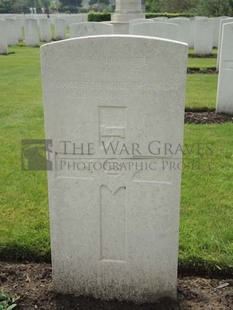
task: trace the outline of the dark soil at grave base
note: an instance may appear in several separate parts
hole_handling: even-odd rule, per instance
[[[17,309],[22,310],[33,310],[37,309],[42,310],[63,310],[61,309],[74,310],[78,309],[85,310],[162,310],[186,310],[190,309],[219,310],[233,309],[233,279],[227,279],[223,280],[217,279],[210,279],[195,277],[187,277],[179,278],[178,283],[178,300],[176,303],[167,301],[155,304],[150,304],[136,305],[131,303],[111,301],[102,301],[91,298],[69,296],[56,294],[53,289],[51,274],[51,265],[47,264],[28,264],[6,263],[0,262],[0,277],[1,289],[10,294],[20,296],[20,298],[17,302]]]
[[[192,68],[188,68],[187,71],[188,74],[216,74],[218,73],[216,69],[216,67],[204,68],[198,68],[194,67]]]
[[[207,109],[208,108],[203,108],[201,109],[186,109],[185,116],[185,123],[192,124],[190,123],[197,124],[221,124],[227,122],[233,122],[233,115],[215,113],[215,110]]]

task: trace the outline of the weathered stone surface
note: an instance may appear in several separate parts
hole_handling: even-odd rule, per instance
[[[130,25],[129,32],[130,34],[148,36],[156,37],[173,40],[177,40],[178,39],[179,29],[180,26],[176,24],[167,22],[155,22],[153,23],[146,23],[134,24]]]
[[[221,54],[219,64],[220,64],[219,69],[218,87],[217,98],[217,112],[222,113],[226,113],[233,114],[233,89],[232,85],[233,77],[233,23],[228,23],[223,25],[222,39],[221,46]]]
[[[157,22],[158,21],[168,21],[168,18],[166,17],[157,17],[152,19]]]
[[[87,36],[94,35],[102,35],[113,34],[113,27],[111,24],[95,22],[85,22],[87,23],[82,23],[72,24],[70,27],[70,36],[71,38]]]
[[[196,54],[198,54],[203,55],[212,53],[213,45],[213,40],[214,30],[212,22],[207,18],[201,17],[197,18],[196,17],[195,24],[194,45],[194,50]]]
[[[147,23],[153,23],[154,22],[153,19],[150,19],[141,18],[137,19],[134,19],[129,21],[129,24],[133,25],[132,24]]]
[[[225,18],[224,18],[220,20],[219,31],[218,49],[217,61],[217,65],[216,66],[218,71],[219,69],[220,57],[222,50],[221,52],[222,40],[223,26],[228,23],[232,23],[233,22],[233,18],[227,17]]]
[[[7,39],[8,45],[14,45],[18,44],[18,35],[17,22],[15,18],[5,18],[6,23]]]
[[[213,42],[213,46],[216,48],[218,48],[219,36],[220,21],[223,19],[224,19],[226,18],[222,16],[220,17],[215,17],[211,18],[211,20],[213,24],[214,31]]]
[[[182,144],[184,115],[187,45],[160,39],[132,36],[118,36],[113,35],[72,39],[42,46],[41,53],[46,135],[53,142],[52,171],[48,171],[52,256],[54,283],[55,289],[63,293],[71,293],[89,295],[105,299],[131,300],[138,302],[152,302],[162,297],[176,298],[181,169],[181,154],[175,150]],[[111,150],[111,146],[118,148]]]
[[[87,14],[82,14],[78,13],[80,14],[72,14],[66,17],[66,25],[69,26],[72,24],[85,22],[89,21],[87,19]]]
[[[20,19],[18,16],[17,20],[18,26],[17,25],[18,29],[18,41],[22,42],[23,40],[23,36],[24,22],[24,18],[21,17]]]
[[[25,40],[26,46],[38,46],[39,44],[39,33],[38,24],[36,19],[26,19],[25,22]]]
[[[66,39],[66,23],[65,19],[60,18],[56,18],[54,21],[55,33],[55,40],[61,40]]]
[[[0,19],[0,54],[7,54],[8,52],[7,36],[6,25],[6,21]]]
[[[194,45],[194,39],[192,27],[192,22],[190,19],[186,18],[171,18],[170,17],[169,22],[172,23],[179,25],[179,29],[177,39],[179,41],[187,43],[190,48],[192,48]]]
[[[141,0],[133,0],[135,1],[129,0],[116,0],[116,7],[115,12],[112,16],[112,21],[119,22],[127,22],[130,20],[134,19],[143,18],[144,16],[143,12],[142,11]]]
[[[39,20],[39,26],[40,36],[40,40],[46,42],[50,42],[52,40],[51,27],[50,19],[48,18],[42,18],[40,19]]]

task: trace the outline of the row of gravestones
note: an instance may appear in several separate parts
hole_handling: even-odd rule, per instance
[[[53,25],[55,30],[55,39],[57,40],[66,39],[66,27],[69,27],[71,24],[81,22],[87,22],[87,14],[61,15],[52,15],[49,18],[44,15],[33,16],[33,18],[29,15],[18,15],[0,14],[0,54],[7,54],[8,46],[18,44],[25,36],[26,46],[35,46],[39,45],[40,40],[45,42],[49,42],[52,40],[51,25]]]
[[[169,19],[161,18],[156,18],[152,19],[137,19],[129,21],[129,29],[128,33],[134,35],[139,35],[157,37],[184,42],[188,44],[190,48],[194,48],[195,52],[203,55],[211,53],[213,48],[218,46],[220,18],[197,18],[193,19],[183,18],[173,18]],[[71,25],[71,37],[77,37],[96,34],[114,34],[114,25],[109,22],[104,22],[104,24],[93,23],[88,25]]]
[[[129,32],[130,34],[139,35],[152,36],[164,38],[172,40],[176,40],[187,43],[189,46],[189,48],[194,48],[195,53],[200,54],[211,54],[213,47],[217,47],[218,41],[219,28],[220,18],[204,18],[198,17],[193,19],[183,18],[173,18],[165,20],[157,20],[159,19],[147,20],[145,23],[142,19],[139,24],[137,21],[130,23]]]
[[[213,27],[210,27],[214,20],[218,25],[217,29],[219,34],[216,38],[217,46],[219,46],[219,50],[217,62],[217,68],[219,71],[219,78],[217,96],[217,112],[228,113],[233,113],[233,106],[231,100],[233,94],[231,84],[231,75],[233,71],[233,57],[231,57],[232,49],[233,32],[229,23],[233,22],[233,18],[220,18],[212,19],[204,18],[196,18],[195,23],[196,33],[202,34],[198,40],[194,40],[194,48],[204,55],[204,49],[201,49],[206,43],[209,44],[209,48],[206,52],[211,53],[213,44],[209,42],[213,42]],[[33,19],[21,19],[22,24],[18,24],[16,19],[10,18],[4,20],[0,20],[0,53],[7,54],[7,47],[8,43],[14,45],[22,38],[22,26],[24,25],[26,45],[33,46],[39,45],[39,39],[38,24],[40,31],[40,40],[49,42],[51,39],[51,21],[54,25],[56,40],[61,40],[66,38],[66,34],[67,20],[60,18],[55,18],[51,19],[47,18]],[[137,35],[162,37],[163,38],[183,41],[187,43],[191,46],[189,39],[191,36],[190,28],[186,25],[191,25],[191,21],[187,19],[176,18],[172,19],[173,23],[161,21],[158,17],[156,21],[143,19],[130,21],[129,26],[130,34]],[[85,22],[81,23],[70,24],[70,34],[71,38],[93,35],[114,34],[113,25],[108,23],[97,23]],[[182,33],[179,29],[185,30]],[[197,44],[201,48],[197,49]],[[196,41],[200,43],[195,43]]]
[[[197,17],[195,19],[181,18],[172,18],[168,20],[164,17],[146,20],[147,19],[138,19],[130,21],[128,26],[129,28],[127,32],[128,34],[158,37],[175,40],[188,43],[189,47],[194,49],[197,54],[210,54],[213,47],[218,47],[219,43],[219,36],[221,25],[222,17],[215,18]],[[13,19],[6,18],[5,32],[3,24],[0,29],[1,36],[0,41],[5,41],[5,46],[17,44],[18,40],[21,40],[23,34],[22,29],[25,28],[25,33],[26,45],[31,46],[39,44],[39,40],[41,41],[50,42],[52,39],[51,28],[51,24],[53,24],[55,29],[55,40],[66,39],[66,27],[71,26],[70,37],[90,35],[112,34],[116,32],[114,25],[110,22],[83,24],[85,25],[70,26],[73,24],[86,21],[86,15],[81,15],[69,16],[70,15],[59,18],[55,17],[47,18],[39,18],[39,17],[32,19],[23,18]],[[6,53],[7,47],[1,52]]]

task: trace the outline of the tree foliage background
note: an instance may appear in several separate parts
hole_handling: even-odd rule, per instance
[[[233,0],[145,0],[146,8],[146,12],[157,12],[180,13],[193,13],[198,15],[213,16],[221,16],[225,15],[230,16],[233,12]]]
[[[193,13],[198,15],[213,16],[219,16],[224,15],[231,16],[233,13],[233,0],[145,0],[146,10],[148,12],[154,12],[189,13]],[[0,13],[3,12],[18,12],[23,11],[23,7],[24,8],[34,7],[36,2],[37,9],[43,7],[45,8],[54,6],[54,2],[58,3],[60,8],[67,7],[81,7],[82,3],[82,0],[0,0]],[[109,0],[89,0],[90,5],[101,4],[105,4],[109,3]]]

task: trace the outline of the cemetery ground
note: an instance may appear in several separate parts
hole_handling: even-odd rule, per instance
[[[0,283],[5,292],[19,296],[18,309],[156,309],[155,305],[138,306],[124,303],[104,302],[88,299],[57,296],[52,291],[50,259],[50,246],[46,171],[21,171],[21,139],[44,139],[42,99],[39,52],[39,48],[27,48],[22,44],[11,48],[9,56],[0,56],[0,118],[0,134],[1,138],[0,151],[1,164],[0,177],[0,202],[1,208],[0,227]],[[232,282],[233,256],[232,204],[233,190],[232,182],[233,162],[232,116],[216,116],[214,112],[217,87],[217,73],[206,74],[206,69],[201,72],[187,75],[187,101],[186,108],[191,111],[186,115],[185,136],[184,144],[188,146],[184,154],[182,182],[179,263],[180,278],[178,284],[179,304],[165,305],[164,309],[230,309],[233,296]],[[216,66],[216,57],[203,58],[189,57],[188,68],[211,68]],[[195,109],[202,113],[194,113]],[[163,309],[160,304],[157,309]]]

